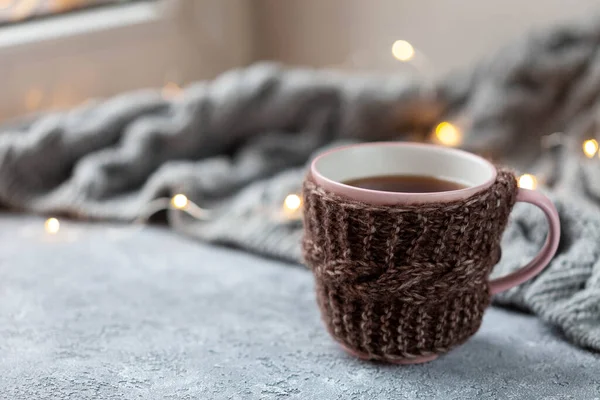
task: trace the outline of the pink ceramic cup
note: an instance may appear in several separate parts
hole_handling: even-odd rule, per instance
[[[448,202],[467,198],[491,186],[495,180],[497,171],[493,164],[478,156],[461,150],[432,145],[396,142],[379,142],[354,145],[331,150],[319,156],[312,162],[311,173],[315,182],[330,192],[355,200],[374,205],[401,205],[434,202]],[[557,250],[560,233],[559,217],[555,207],[547,197],[536,191],[520,188],[517,197],[517,201],[534,204],[543,211],[549,222],[549,233],[543,246],[537,256],[522,268],[503,277],[494,279],[489,282],[491,293],[496,294],[527,281],[541,272],[547,265]],[[463,184],[466,188],[452,191],[429,193],[400,193],[363,189],[343,184],[344,181],[383,175],[407,175],[430,176],[457,182]],[[431,357],[410,360],[411,363],[430,361]]]

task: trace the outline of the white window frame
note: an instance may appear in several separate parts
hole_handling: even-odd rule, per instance
[[[0,122],[29,113],[68,108],[92,98],[109,97],[125,91],[151,87],[159,87],[169,82],[182,84],[201,79],[208,79],[227,69],[248,64],[252,59],[253,49],[251,4],[245,0],[158,0],[151,2],[143,2],[109,6],[22,23],[0,28],[0,77],[2,84],[0,99]]]

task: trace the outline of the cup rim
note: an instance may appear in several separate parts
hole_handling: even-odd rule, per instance
[[[314,158],[310,166],[310,171],[317,184],[332,192],[361,202],[379,205],[427,203],[442,201],[447,202],[465,199],[491,186],[497,177],[497,169],[492,163],[482,157],[464,150],[433,144],[425,143],[385,141],[387,142],[376,142],[358,143],[341,146],[328,150]],[[389,146],[398,147],[427,149],[446,152],[484,164],[491,171],[490,178],[482,184],[467,187],[462,189],[440,192],[415,193],[401,192],[392,192],[354,187],[331,179],[321,174],[317,168],[318,161],[334,153],[358,147],[387,147]]]

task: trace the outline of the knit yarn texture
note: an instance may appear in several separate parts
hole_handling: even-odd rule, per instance
[[[403,206],[374,206],[350,200],[326,191],[308,177],[303,186],[305,222],[303,245],[304,258],[315,276],[318,302],[324,321],[331,335],[344,346],[370,359],[391,360],[443,353],[464,342],[479,329],[484,311],[490,303],[489,274],[501,256],[500,241],[516,198],[517,184],[512,172],[502,170],[491,187],[462,201]]]

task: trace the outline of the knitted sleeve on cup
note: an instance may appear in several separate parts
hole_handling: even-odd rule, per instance
[[[308,177],[303,186],[305,219],[304,224],[303,253],[305,260],[315,277],[318,303],[327,328],[336,340],[352,350],[373,359],[402,359],[445,352],[469,338],[480,326],[483,312],[490,302],[488,277],[494,264],[499,261],[501,237],[516,199],[517,185],[514,175],[506,170],[500,170],[492,186],[464,200],[452,202],[402,206],[374,206],[350,200],[326,191]]]

